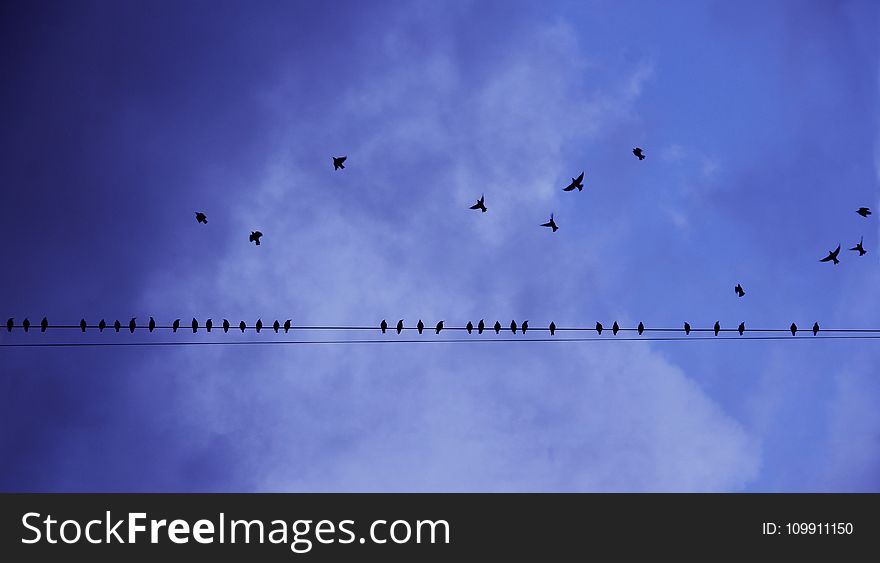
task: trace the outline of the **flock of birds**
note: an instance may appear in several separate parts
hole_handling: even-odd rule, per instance
[[[829,251],[828,256],[820,260],[820,262],[831,262],[836,265],[840,263],[838,256],[841,250],[841,245],[838,245],[836,249],[832,251]],[[848,250],[853,251],[857,251],[860,257],[868,253],[864,248],[863,243],[863,237],[861,237],[859,243]],[[861,207],[855,212],[865,218],[872,214],[871,210],[866,207]]]

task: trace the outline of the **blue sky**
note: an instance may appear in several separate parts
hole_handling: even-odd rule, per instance
[[[384,318],[460,325],[479,318],[590,326],[597,320],[631,326],[721,325],[876,327],[880,270],[877,214],[866,220],[853,213],[861,205],[880,208],[880,120],[878,116],[880,10],[873,2],[461,2],[356,3],[5,3],[0,9],[0,158],[3,318],[107,319],[294,319],[295,324],[372,324]],[[46,349],[6,348],[0,353],[0,490],[68,491],[880,491],[880,352],[870,340],[542,344]],[[867,257],[847,253],[838,267],[817,262],[831,247],[854,245],[864,235]],[[2,334],[3,343],[77,339],[82,334]],[[560,190],[584,169],[584,192]],[[561,230],[554,234],[538,227],[553,211]],[[348,154],[345,171],[333,172],[330,156]],[[102,334],[107,342],[162,337]],[[255,228],[266,234],[259,249],[246,241]],[[485,193],[488,214],[466,209]],[[642,146],[649,158],[639,163],[629,151]],[[207,212],[209,224],[195,224],[195,210]],[[738,282],[748,291],[741,300],[731,290]]]

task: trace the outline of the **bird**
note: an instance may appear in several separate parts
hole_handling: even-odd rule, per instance
[[[815,322],[812,328],[813,335],[816,336],[818,333],[820,329],[818,322]]]
[[[287,319],[284,324],[284,330],[286,335],[288,333],[290,329],[292,324],[292,320],[291,319]]]
[[[612,326],[612,331],[613,335],[616,335],[618,332],[620,327],[619,326],[617,322],[618,321],[615,321]]]
[[[738,331],[741,337],[744,333],[745,329],[745,323],[743,322],[741,322],[738,328]]]
[[[872,213],[869,208],[865,207],[861,207],[855,212],[857,213],[863,217],[867,218],[866,217],[872,214]]]
[[[603,328],[602,324],[599,322],[597,322],[596,325],[596,330],[599,336],[600,335],[601,335]]]
[[[472,334],[472,332],[474,327],[471,321],[468,321],[467,326],[466,324],[466,329],[468,333],[468,334]]]
[[[539,225],[543,227],[548,227],[552,229],[552,232],[556,232],[558,229],[558,227],[555,222],[553,213],[551,213],[551,215],[550,220],[546,223]]]
[[[552,336],[555,335],[556,327],[555,322],[551,321],[550,325],[549,326],[550,335]]]
[[[833,251],[829,251],[828,256],[820,260],[820,262],[824,262],[833,261],[834,265],[839,263],[838,256],[841,248],[839,244],[838,247]]]
[[[797,327],[795,323],[792,323],[790,327],[790,329],[792,336],[795,336],[797,331]]]
[[[148,324],[148,328],[149,332],[153,332],[155,328],[156,324],[154,318],[151,316]]]
[[[263,325],[261,319],[258,319],[258,320],[255,325],[256,332],[259,333],[261,330]]]
[[[584,171],[576,178],[572,176],[572,181],[567,187],[563,188],[563,191],[572,191],[575,189],[582,191],[584,186],[582,182],[584,177]]]
[[[513,334],[516,334],[517,326],[516,322],[513,320],[512,320],[509,326]]]
[[[22,323],[22,326],[25,332],[27,332],[29,331],[30,323],[28,319],[26,318],[25,318]]]
[[[740,284],[737,284],[734,289],[736,294],[740,297],[743,297],[745,294],[745,292]]]
[[[717,337],[720,331],[720,324],[717,320],[714,326],[714,335]]]
[[[130,321],[129,325],[129,329],[131,333],[134,333],[136,326],[136,317],[133,317]]]
[[[193,333],[196,333],[198,328],[198,323],[196,319],[194,318],[193,317],[191,325]]]
[[[172,330],[175,334],[176,333],[179,327],[180,323],[180,319],[176,319],[173,323],[172,326]]]
[[[684,325],[684,331],[686,335],[690,335],[689,334],[691,330],[691,327],[688,322],[685,322]]]
[[[332,157],[334,168],[334,170],[343,169],[345,168],[344,164],[343,164],[347,158],[347,156],[343,156],[339,157]]]
[[[213,325],[212,319],[210,317],[208,320],[207,318],[205,325],[207,332],[211,332]]]
[[[252,231],[252,232],[249,237],[249,242],[254,242],[256,246],[260,246],[260,237],[264,236],[263,235],[260,231]]]
[[[114,323],[114,328],[115,332],[119,332],[121,328],[121,324],[119,320],[117,318]]]
[[[417,324],[417,329],[419,334],[422,334],[424,329],[424,324],[421,319],[420,319]]]
[[[86,319],[81,319],[80,323],[80,327],[82,332],[86,332],[87,324],[85,320]]]
[[[206,215],[202,212],[196,212],[195,215],[198,223],[205,224],[207,224],[207,220]]]
[[[384,333],[385,335],[387,328],[387,321],[383,319],[380,324],[380,329],[383,335]],[[285,328],[286,328],[287,331],[287,325]]]
[[[242,333],[244,333],[246,328],[246,324],[245,321],[242,320],[239,325],[239,328]]]
[[[856,246],[849,249],[849,250],[853,251],[857,251],[859,252],[859,256],[863,256],[867,253],[865,249],[863,247],[863,237],[862,237],[859,242]]]
[[[41,332],[45,332],[48,326],[48,322],[47,317],[43,317],[42,321],[41,322]]]
[[[397,334],[400,334],[404,327],[404,324],[402,319],[400,320],[399,320],[396,326],[396,330]]]
[[[643,334],[645,328],[642,322],[640,322],[637,328],[638,328],[638,334],[641,335]]]
[[[478,334],[482,334],[485,328],[485,324],[483,319],[481,319],[478,324]]]
[[[443,326],[444,322],[442,320],[438,322],[435,328],[436,332],[436,334],[440,334],[440,333],[443,328]]]
[[[640,161],[645,159],[646,158],[644,154],[642,149],[639,147],[635,147],[632,152],[636,156],[637,156]]]
[[[8,333],[9,332],[11,332],[14,325],[14,318],[9,318],[7,321],[6,325]]]
[[[276,319],[273,324],[273,329],[276,334],[279,332],[280,328],[280,324],[278,320]]]
[[[496,322],[493,328],[494,328],[496,334],[500,334],[501,326],[500,322],[498,321],[496,321]]]
[[[487,209],[484,202],[484,195],[481,195],[481,196],[474,205],[469,208],[472,210],[479,210],[484,213],[488,210]]]
[[[222,324],[224,333],[228,333],[230,326],[230,324],[228,320],[226,319],[224,319]]]
[[[101,320],[98,325],[99,331],[99,332],[103,332],[106,326],[106,323],[104,319],[101,319]]]
[[[528,328],[528,320],[525,320],[522,324],[521,329],[523,334],[526,334],[526,332]]]

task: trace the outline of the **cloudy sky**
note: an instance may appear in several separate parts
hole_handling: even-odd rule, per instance
[[[499,1],[3,3],[0,7],[0,221],[3,227],[0,316],[59,322],[146,319],[294,319],[294,325],[374,325],[384,318],[462,326],[467,320],[529,320],[532,326],[636,325],[765,326],[880,327],[880,213],[864,220],[853,212],[860,206],[880,207],[880,7],[872,1],[636,2],[627,1],[513,2]],[[39,491],[880,491],[880,348],[870,340],[720,341],[51,348],[0,348],[0,489]],[[0,333],[0,343],[68,342],[231,341],[256,336],[86,333]],[[839,266],[817,262],[830,248],[853,246],[862,236],[868,253],[863,259],[844,249]],[[560,191],[580,171],[586,171],[584,192]],[[352,338],[352,334],[295,333],[297,338]],[[330,156],[348,155],[345,171],[333,171]],[[256,228],[266,235],[258,248],[246,240]],[[489,212],[467,209],[483,193]],[[539,228],[553,212],[560,231]],[[648,159],[639,162],[630,151],[643,146]],[[196,224],[194,211],[205,211],[209,224]]]

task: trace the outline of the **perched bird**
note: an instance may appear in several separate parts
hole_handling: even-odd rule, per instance
[[[173,322],[172,326],[172,330],[175,334],[176,333],[180,325],[180,319],[177,319]]]
[[[498,321],[497,320],[493,328],[496,334],[500,334],[501,326],[500,322]]]
[[[685,322],[684,325],[684,330],[686,335],[690,335],[689,334],[691,330],[691,327],[688,322]]]
[[[436,334],[440,334],[440,333],[443,328],[443,326],[444,322],[442,320],[438,322],[435,328],[436,332]]]
[[[550,220],[546,223],[539,225],[543,227],[548,227],[552,229],[552,232],[556,232],[558,229],[558,227],[555,222],[553,213],[551,213],[551,215]]]
[[[129,329],[131,333],[134,333],[136,326],[136,317],[133,317],[130,321],[129,325]]]
[[[25,332],[28,332],[29,331],[30,323],[28,319],[29,318],[25,318],[22,323],[23,328]]]
[[[598,335],[601,335],[603,328],[602,324],[599,322],[597,322],[596,325],[596,330]]]
[[[563,188],[563,191],[572,191],[575,189],[582,191],[584,186],[583,185],[584,171],[576,178],[572,177],[572,181],[567,187]]]
[[[201,212],[196,212],[195,214],[198,223],[207,224],[207,219],[205,214]]]
[[[717,337],[720,331],[720,324],[717,320],[714,326],[714,335]]]
[[[474,205],[469,208],[472,210],[479,210],[484,213],[488,210],[487,209],[484,202],[484,195],[481,195],[481,196]]]
[[[286,335],[288,333],[290,329],[292,324],[292,320],[291,319],[287,319],[284,324],[284,330]],[[384,329],[383,332],[384,334]]]
[[[211,332],[213,325],[212,319],[210,317],[208,320],[207,318],[205,325],[207,332]]]
[[[741,285],[737,284],[734,289],[735,289],[735,293],[739,296],[737,297],[742,297],[746,294],[745,293]]]
[[[812,328],[813,335],[816,336],[818,333],[820,329],[818,322],[815,322]]]
[[[276,334],[279,332],[280,328],[280,324],[278,320],[276,319],[273,324],[273,329]]]
[[[523,334],[526,334],[526,332],[528,329],[528,320],[525,320],[522,324],[521,329]]]
[[[343,164],[347,158],[347,156],[343,156],[339,157],[332,157],[334,168],[334,170],[343,169],[345,168],[344,164]]]
[[[254,242],[256,246],[260,246],[260,237],[264,236],[263,235],[260,231],[252,231],[252,232],[249,237],[249,242]]]
[[[792,323],[790,327],[790,329],[792,336],[795,336],[797,331],[797,327],[795,323]]]
[[[646,158],[644,154],[642,149],[638,147],[635,147],[632,152],[636,156],[637,156],[640,161],[645,159]]]
[[[833,261],[834,265],[839,263],[838,256],[841,248],[839,244],[838,246],[834,251],[830,251],[828,256],[820,260],[820,262],[824,262]]]
[[[863,217],[867,218],[866,217],[872,214],[872,213],[869,208],[865,207],[861,207],[855,212],[857,213]]]
[[[98,326],[99,330],[99,332],[103,332],[106,326],[106,323],[104,319],[101,319]]]
[[[14,325],[14,318],[9,318],[7,321],[6,325],[8,333],[9,332],[11,332]]]
[[[87,324],[85,320],[86,319],[81,319],[80,324],[81,331],[84,333],[86,332]]]
[[[513,334],[516,334],[517,326],[516,322],[513,320],[512,320],[509,326]]]
[[[556,327],[555,322],[551,321],[550,325],[549,326],[550,335],[552,336],[555,335]]]
[[[615,321],[612,326],[612,331],[613,335],[616,335],[618,332],[620,327],[619,326],[617,322],[618,321]]]
[[[258,319],[258,320],[255,325],[256,332],[259,333],[261,330],[263,325],[261,319]]]
[[[417,329],[419,334],[422,334],[424,329],[424,324],[421,319],[420,319],[417,324]]]
[[[194,333],[196,333],[198,328],[198,323],[196,319],[194,317],[191,324],[193,334]]]
[[[44,317],[41,322],[41,332],[45,332],[48,326],[48,322],[47,317]]]
[[[481,319],[478,324],[478,334],[482,334],[485,328],[485,324],[483,319]]]
[[[119,332],[121,328],[121,324],[119,320],[117,318],[114,323],[114,328],[115,332]]]
[[[741,322],[738,328],[738,331],[741,337],[744,333],[745,329],[745,323],[743,322]]]
[[[387,328],[387,321],[383,319],[380,324],[380,329],[383,335],[384,333],[385,335]],[[288,324],[285,328],[286,329],[286,331],[289,326]]]
[[[859,242],[856,246],[849,249],[849,250],[853,251],[857,251],[859,252],[859,256],[863,256],[867,253],[865,249],[863,247],[863,237],[862,237]]]
[[[400,320],[399,320],[396,326],[396,330],[397,334],[400,334],[404,327],[404,324],[402,319]]]
[[[637,328],[638,328],[638,334],[641,335],[643,334],[645,328],[642,322],[640,322]]]
[[[224,333],[228,333],[230,326],[230,324],[228,320],[226,319],[224,319],[222,324]]]
[[[474,327],[471,321],[468,321],[467,326],[466,324],[466,329],[468,333],[468,334],[472,334],[472,332]]]
[[[151,316],[148,324],[148,328],[149,332],[153,332],[156,326],[155,319]]]
[[[245,321],[242,320],[239,325],[239,328],[242,333],[244,333],[246,329],[246,325]]]

